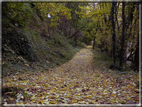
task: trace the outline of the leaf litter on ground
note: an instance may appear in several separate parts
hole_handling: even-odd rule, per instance
[[[139,90],[137,84],[138,76],[136,76],[130,73],[124,74],[117,74],[113,75],[112,71],[108,69],[101,71],[103,70],[96,68],[95,70],[93,67],[93,53],[92,53],[90,48],[84,48],[86,49],[81,49],[70,61],[58,67],[46,72],[36,72],[28,71],[22,74],[18,74],[13,76],[10,76],[3,78],[3,85],[2,89],[3,93],[3,103],[4,105],[9,104],[138,104],[139,102]]]

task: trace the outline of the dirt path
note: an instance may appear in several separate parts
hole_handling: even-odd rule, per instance
[[[76,54],[72,59],[68,62],[53,70],[55,74],[59,74],[62,78],[68,78],[72,77],[72,78],[81,77],[81,79],[83,75],[88,75],[90,71],[94,70],[93,69],[92,65],[93,61],[93,53],[91,51],[91,46],[87,46],[89,47],[82,49],[77,53]],[[76,78],[78,79],[80,78]]]
[[[121,104],[134,104],[138,103],[139,98],[138,97],[138,89],[136,89],[136,84],[132,81],[137,78],[132,78],[132,75],[128,74],[129,75],[118,75],[118,77],[112,75],[107,71],[93,70],[93,54],[91,51],[91,47],[89,46],[86,48],[82,49],[68,62],[58,67],[46,72],[36,72],[34,73],[29,71],[21,75],[17,75],[5,78],[3,82],[3,85],[5,90],[9,87],[13,87],[14,88],[9,88],[9,92],[5,91],[4,97],[4,103],[7,104],[5,103],[12,104],[10,103],[19,104]],[[131,79],[129,78],[127,77],[131,77]]]

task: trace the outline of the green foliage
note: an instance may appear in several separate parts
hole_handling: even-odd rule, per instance
[[[3,2],[2,5],[3,22],[7,21],[7,22],[11,22],[14,26],[23,27],[27,25],[28,23],[29,25],[29,21],[31,18],[32,9],[30,7],[29,3],[11,3]],[[7,23],[9,24],[11,23]]]
[[[47,20],[48,16],[48,14],[52,17],[49,18],[50,22],[49,25],[50,27],[55,26],[56,26],[60,23],[57,22],[61,22],[59,20],[59,16],[63,16],[67,18],[68,20],[71,19],[71,14],[69,9],[65,7],[63,3],[33,3],[35,4],[35,8],[37,9],[39,16],[43,17],[42,18],[42,20]]]
[[[109,68],[109,66],[111,63],[112,59],[108,57],[106,53],[101,53],[100,49],[96,47],[95,46],[95,50],[93,50],[94,56],[94,64],[96,68],[102,68],[102,66],[105,68]],[[98,60],[97,62],[95,61]]]

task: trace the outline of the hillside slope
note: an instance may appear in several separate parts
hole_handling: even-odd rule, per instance
[[[2,37],[2,72],[3,76],[8,76],[14,73],[18,72],[23,73],[21,72],[32,71],[42,71],[46,70],[46,71],[67,61],[71,59],[76,52],[82,47],[83,47],[82,43],[78,43],[78,47],[74,47],[74,41],[64,36],[63,34],[58,28],[54,27],[55,28],[47,26],[49,24],[44,21],[42,21],[36,13],[32,12],[31,17],[32,17],[27,24],[23,27],[19,25],[13,25],[11,19],[8,19],[8,22],[4,20],[7,18],[3,18],[3,23],[2,28],[3,32]]]

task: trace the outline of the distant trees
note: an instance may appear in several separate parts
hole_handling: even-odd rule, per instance
[[[94,17],[92,17],[90,23],[89,21],[88,27],[92,26],[93,29],[92,30],[94,34],[92,40],[93,40],[96,46],[100,48],[102,52],[107,52],[109,56],[113,58],[113,64],[114,62],[116,66],[117,65],[117,69],[119,69],[123,68],[123,64],[129,61],[131,63],[130,67],[131,66],[133,70],[138,70],[139,66],[138,68],[138,43],[139,33],[138,35],[139,29],[139,10],[138,12],[139,7],[139,3],[134,3],[130,2],[126,3],[118,3],[112,2],[114,3],[90,3],[90,8],[89,6],[90,11],[88,16],[90,15],[94,15]],[[116,63],[116,59],[118,61],[119,59],[119,66]],[[113,36],[110,35],[113,34]],[[97,33],[96,31],[97,28]],[[137,56],[136,54],[137,52]]]

